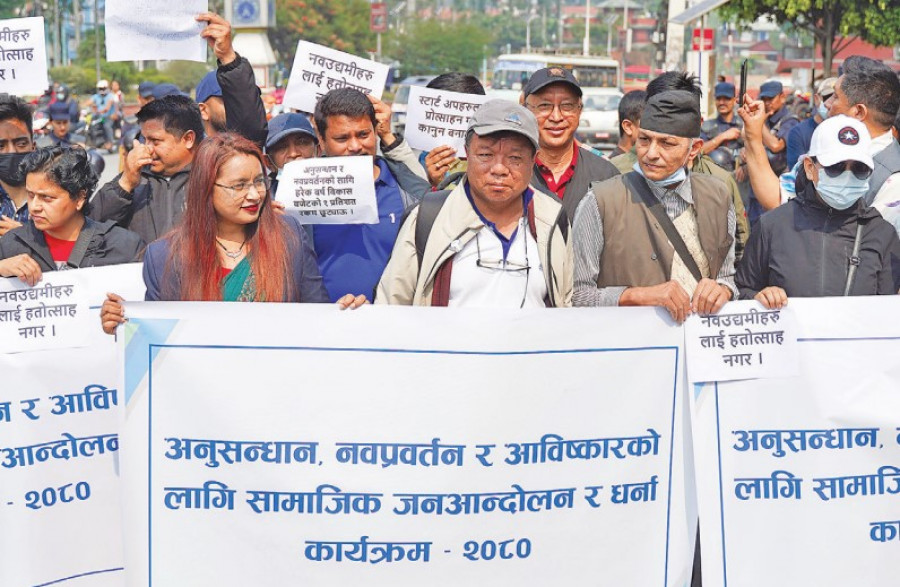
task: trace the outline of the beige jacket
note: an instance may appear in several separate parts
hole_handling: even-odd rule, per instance
[[[436,218],[425,248],[422,267],[418,267],[415,243],[415,229],[419,207],[413,209],[401,227],[389,261],[376,290],[375,304],[430,306],[435,277],[440,266],[456,253],[485,226],[467,199],[462,181],[449,195]],[[570,307],[573,288],[573,252],[568,220],[559,200],[535,189],[534,194],[534,219],[540,258],[551,304],[555,307]]]

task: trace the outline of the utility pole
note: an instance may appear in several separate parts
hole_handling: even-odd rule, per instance
[[[99,82],[101,78],[100,57],[100,32],[99,15],[98,4],[99,0],[94,0],[93,12],[95,31],[95,64],[96,82]]]
[[[583,45],[583,55],[587,57],[590,53],[590,25],[591,21],[590,14],[590,0],[586,0],[585,11],[585,29]]]

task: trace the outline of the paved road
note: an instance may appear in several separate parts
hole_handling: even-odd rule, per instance
[[[118,153],[114,154],[105,154],[104,152],[103,156],[105,163],[105,167],[104,171],[101,175],[99,185],[98,183],[98,188],[114,178],[118,173],[119,157]]]

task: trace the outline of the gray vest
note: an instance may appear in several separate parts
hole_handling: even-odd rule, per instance
[[[871,206],[878,192],[888,177],[895,173],[900,172],[900,143],[894,138],[890,145],[877,154],[874,158],[875,167],[872,175],[869,180],[869,189],[865,196],[865,201],[867,205]]]

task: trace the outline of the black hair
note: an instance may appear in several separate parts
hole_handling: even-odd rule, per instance
[[[483,86],[475,76],[459,72],[450,72],[439,75],[425,86],[431,89],[437,89],[469,94],[480,95],[487,95]]]
[[[642,111],[646,103],[647,97],[647,92],[643,90],[634,90],[625,94],[620,101],[618,107],[618,116],[620,137],[624,136],[623,121],[628,120],[636,124],[640,121]]]
[[[345,116],[349,118],[356,118],[367,117],[372,121],[373,130],[377,125],[377,121],[374,107],[365,94],[353,88],[340,88],[330,91],[319,100],[316,105],[314,115],[315,124],[320,137],[324,140],[326,135],[327,125],[327,119],[332,116]]]
[[[29,140],[33,132],[33,111],[30,105],[17,96],[5,93],[0,93],[0,121],[14,119],[21,121],[25,124],[29,134]]]
[[[45,173],[47,178],[67,192],[72,200],[76,201],[83,196],[85,201],[81,211],[86,216],[90,211],[89,200],[99,181],[99,177],[91,165],[91,160],[84,148],[78,146],[72,147],[55,146],[47,148],[38,149],[28,154],[20,164],[19,171],[23,177],[30,173]]]
[[[203,140],[204,136],[203,122],[198,105],[190,98],[180,95],[171,95],[153,101],[143,106],[137,113],[138,122],[142,124],[151,120],[160,120],[166,132],[180,139],[188,131],[194,131],[196,138],[196,144]]]
[[[894,71],[882,62],[860,56],[854,56],[844,61],[844,73],[840,82],[842,92],[846,95],[850,104],[864,104],[872,114],[873,121],[883,128],[888,129],[892,126],[900,108],[900,81]]]
[[[646,88],[646,98],[648,99],[659,93],[672,90],[682,90],[692,92],[697,98],[698,104],[702,97],[702,90],[698,77],[687,72],[675,71],[668,71],[658,76],[649,82]]]

